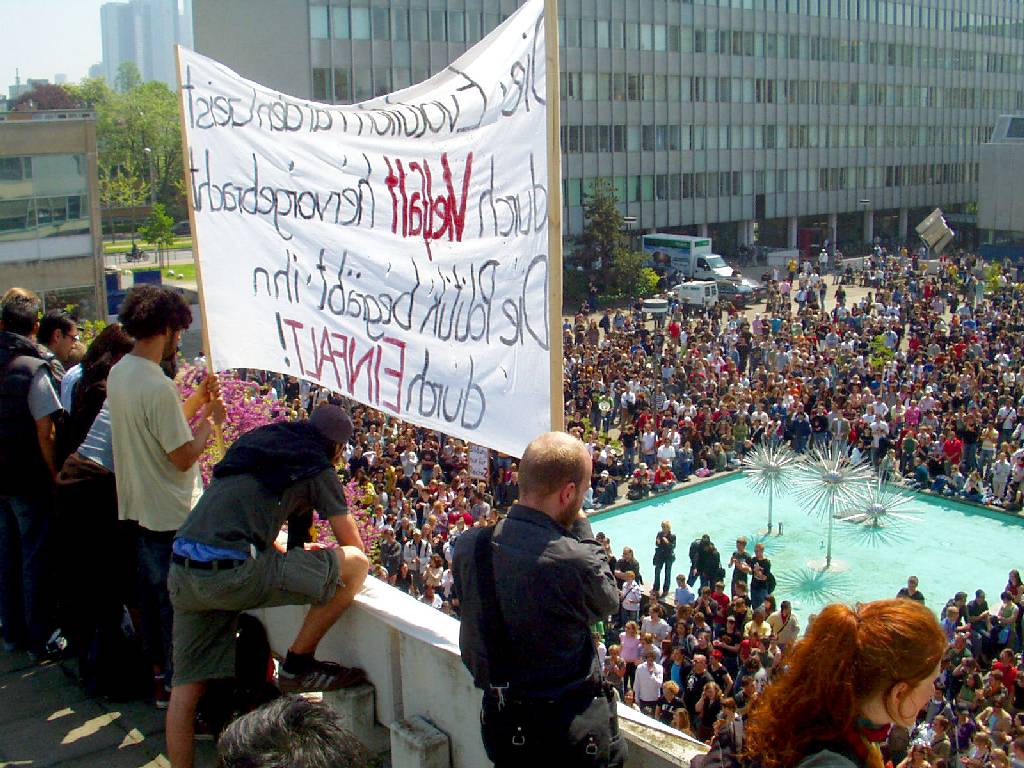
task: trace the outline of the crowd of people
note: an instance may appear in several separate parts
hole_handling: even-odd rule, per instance
[[[869,458],[883,476],[935,492],[1019,511],[1024,477],[1024,383],[1020,372],[1024,345],[1024,289],[1019,266],[991,264],[964,253],[927,264],[918,252],[887,253],[879,248],[866,268],[871,288],[854,301],[843,284],[831,285],[810,260],[767,284],[769,311],[745,314],[720,308],[703,317],[685,317],[677,305],[670,306],[670,321],[652,329],[640,310],[606,309],[598,316],[582,311],[565,327],[567,426],[591,444],[597,476],[595,503],[612,500],[607,485],[627,483],[632,497],[732,468],[758,441],[785,442],[799,453],[839,440],[856,457]]]
[[[681,482],[735,469],[745,453],[761,441],[790,444],[797,453],[838,441],[889,479],[968,500],[1019,511],[1024,490],[1024,285],[1019,270],[960,253],[928,266],[919,252],[876,250],[864,271],[867,290],[855,300],[848,280],[822,273],[827,264],[809,261],[769,277],[765,311],[744,313],[729,308],[690,318],[673,302],[666,322],[651,326],[641,308],[585,308],[564,324],[566,429],[584,442],[593,462],[593,479],[581,503],[590,510],[675,487]],[[208,377],[175,412],[155,416],[166,430],[154,446],[129,436],[139,391],[173,392],[176,340],[191,318],[161,318],[171,335],[146,352],[161,367],[111,372],[153,328],[111,324],[85,348],[74,317],[56,310],[39,318],[39,300],[19,288],[4,294],[0,348],[0,458],[5,468],[0,495],[0,571],[4,646],[47,658],[70,646],[80,657],[85,682],[101,693],[116,662],[95,652],[97,637],[127,624],[137,626],[157,703],[165,706],[172,674],[171,603],[166,584],[175,533],[202,492],[195,466],[216,425],[225,419],[217,377]],[[622,700],[706,741],[743,740],[737,727],[801,631],[787,601],[776,602],[774,576],[762,550],[749,553],[742,538],[726,563],[707,536],[690,544],[689,568],[675,574],[676,538],[667,522],[657,534],[652,591],[629,547],[617,558],[605,544],[620,591],[620,611],[594,627],[605,673]],[[299,420],[326,404],[348,407],[353,430],[338,456],[343,479],[352,483],[380,542],[370,554],[373,574],[446,613],[460,613],[451,566],[455,543],[465,531],[495,523],[519,495],[518,459],[492,452],[486,477],[470,477],[469,446],[461,440],[405,423],[296,379],[258,371],[240,371],[256,396],[278,401]],[[1020,650],[1021,581],[1012,578],[1000,606],[989,613],[984,595],[953,598],[942,617],[949,644],[937,690],[948,708],[929,717],[908,754],[914,768],[942,758],[944,737],[961,754],[1011,754],[1019,698],[1014,653]],[[90,542],[114,542],[124,555],[78,571]],[[289,547],[307,543],[310,509],[289,522]],[[162,447],[180,477],[139,459]],[[76,569],[71,588],[55,588],[62,569]]]

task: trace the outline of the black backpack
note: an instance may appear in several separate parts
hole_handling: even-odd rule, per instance
[[[233,720],[280,696],[280,692],[273,683],[274,671],[272,652],[263,624],[253,616],[244,613],[239,615],[237,624],[236,645],[235,678],[231,679],[210,681],[198,708],[199,714],[217,735]]]

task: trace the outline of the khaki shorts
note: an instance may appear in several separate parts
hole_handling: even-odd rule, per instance
[[[235,640],[237,617],[240,612],[256,608],[286,605],[322,605],[332,598],[341,582],[338,560],[333,551],[292,549],[286,554],[271,549],[231,570],[217,571],[198,570],[172,563],[168,578],[168,588],[174,612],[173,627],[173,685],[178,686],[218,678],[232,678],[235,673]]]

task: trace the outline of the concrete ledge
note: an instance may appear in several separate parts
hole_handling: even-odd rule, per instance
[[[352,606],[327,634],[316,652],[319,658],[365,669],[373,686],[374,722],[399,728],[399,736],[390,734],[392,748],[405,737],[406,723],[421,720],[444,737],[444,768],[480,768],[489,765],[480,737],[479,714],[481,696],[461,660],[458,646],[459,622],[370,576]],[[623,733],[631,747],[627,768],[688,767],[688,758],[707,749],[666,726],[620,704],[619,709]],[[283,656],[303,621],[307,609],[297,605],[251,611],[265,625],[271,647]],[[349,703],[363,712],[368,699],[365,693],[353,694]],[[400,755],[392,753],[392,765],[405,768]],[[361,727],[355,719],[352,728],[358,733]]]
[[[448,768],[450,764],[449,737],[425,719],[417,715],[406,720],[393,722],[389,727],[391,735],[391,759],[392,765],[403,768]]]
[[[323,702],[331,707],[338,715],[343,725],[375,756],[388,751],[390,743],[390,737],[387,729],[375,721],[374,689],[372,685],[364,684],[350,688],[325,692],[323,696]]]

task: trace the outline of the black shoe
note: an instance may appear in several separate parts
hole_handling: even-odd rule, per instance
[[[345,667],[331,662],[314,661],[312,665],[306,672],[298,674],[289,674],[282,663],[278,671],[278,688],[284,693],[321,692],[342,689],[356,686],[366,682],[366,673],[362,669]]]

